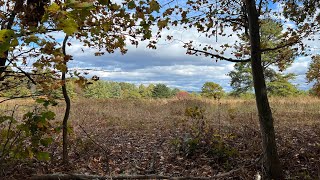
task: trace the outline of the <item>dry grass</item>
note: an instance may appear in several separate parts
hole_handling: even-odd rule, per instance
[[[181,176],[189,175],[198,176],[211,176],[218,173],[250,164],[261,154],[259,124],[254,100],[228,99],[219,101],[209,100],[178,100],[174,99],[164,100],[131,100],[109,99],[104,100],[90,99],[77,99],[72,104],[70,123],[74,130],[71,136],[71,156],[72,166],[66,169],[55,166],[59,160],[60,148],[58,143],[51,149],[56,155],[44,170],[35,170],[29,173],[44,173],[60,171],[74,171],[82,173],[88,172],[95,174],[144,174],[151,173]],[[290,99],[270,99],[275,121],[279,153],[288,179],[320,179],[320,173],[320,99],[306,97]],[[185,108],[195,106],[202,107],[206,110],[204,114],[206,119],[218,134],[234,134],[236,138],[228,139],[226,143],[238,150],[238,156],[225,163],[221,164],[201,154],[188,158],[174,152],[172,143],[173,139],[184,134],[183,129],[185,117]],[[256,172],[260,170],[260,166],[256,165],[234,175],[231,179],[251,179]],[[64,108],[61,101],[60,106],[54,108],[57,114],[57,120],[62,119]],[[31,103],[22,101],[16,101],[9,106],[17,103]],[[6,103],[0,106],[1,110]],[[109,152],[104,152],[101,147]],[[80,127],[84,128],[85,132]]]

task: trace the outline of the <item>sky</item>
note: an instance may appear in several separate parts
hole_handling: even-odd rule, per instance
[[[66,48],[67,54],[73,55],[73,60],[68,64],[71,69],[92,69],[85,72],[89,72],[89,76],[97,75],[101,79],[109,81],[126,82],[133,83],[137,85],[143,84],[147,85],[151,83],[155,84],[159,83],[163,83],[172,88],[177,88],[189,91],[200,91],[203,84],[208,81],[217,83],[221,85],[225,91],[231,91],[230,82],[230,77],[227,75],[233,68],[234,63],[223,61],[217,62],[209,57],[187,55],[182,42],[187,42],[192,39],[196,44],[212,44],[217,48],[223,44],[235,42],[238,38],[235,35],[231,37],[218,37],[218,41],[214,38],[209,39],[200,34],[194,29],[185,30],[181,28],[172,28],[172,29],[164,31],[162,36],[173,35],[176,40],[168,42],[163,40],[158,42],[156,50],[146,48],[146,43],[142,42],[138,47],[129,45],[127,46],[128,52],[123,55],[118,52],[111,54],[106,54],[102,56],[94,56],[95,49],[84,48],[81,44],[73,39],[71,40],[72,46]],[[312,86],[306,83],[305,74],[309,65],[311,57],[308,57],[297,57],[292,66],[287,69],[284,73],[295,73],[298,77],[292,82],[301,89],[306,90]],[[311,48],[313,55],[320,51],[319,35],[317,35],[314,41],[305,41]],[[64,33],[53,33],[52,35],[57,39],[63,39]],[[226,29],[226,34],[233,33],[230,29]],[[230,56],[231,51],[226,51],[225,56]],[[284,26],[290,26],[289,23]]]
[[[147,85],[151,83],[155,84],[160,83],[164,83],[170,87],[190,91],[200,91],[203,84],[209,81],[217,83],[221,85],[225,91],[231,91],[230,82],[230,77],[227,75],[233,68],[234,63],[223,61],[217,62],[209,57],[187,55],[183,45],[182,41],[186,42],[193,39],[198,43],[212,43],[217,47],[226,43],[235,41],[238,37],[219,37],[217,42],[213,39],[208,39],[201,36],[194,30],[186,30],[177,29],[164,32],[178,37],[178,40],[167,42],[159,42],[156,50],[146,48],[146,43],[140,43],[139,47],[128,45],[128,52],[123,55],[118,52],[101,56],[94,56],[95,49],[90,49],[82,47],[80,43],[71,40],[73,46],[67,47],[67,53],[73,55],[73,60],[69,62],[70,68],[79,69],[92,69],[85,72],[89,72],[89,76],[98,75],[102,80],[133,83],[137,85],[142,84]],[[284,73],[294,73],[298,76],[292,83],[297,85],[301,89],[306,90],[312,86],[306,83],[305,74],[309,66],[311,56],[306,57],[297,57],[294,62]],[[316,36],[316,40],[307,42],[312,48],[312,53],[316,53],[320,49],[319,44],[319,36]],[[231,52],[226,52],[227,57]],[[80,49],[83,48],[84,52]]]

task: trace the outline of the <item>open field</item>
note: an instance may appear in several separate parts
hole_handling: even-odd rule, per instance
[[[260,165],[254,162],[261,156],[259,124],[254,100],[223,100],[219,101],[190,99],[186,100],[169,99],[161,100],[132,100],[110,99],[103,100],[89,99],[79,99],[73,101],[70,120],[70,124],[73,130],[70,134],[70,166],[66,167],[60,166],[61,158],[61,144],[55,143],[50,146],[51,158],[50,162],[25,162],[5,170],[1,175],[5,178],[10,179],[19,178],[33,174],[60,172],[71,172],[104,175],[133,174],[154,174],[178,176],[204,176],[208,177],[234,169],[243,168],[224,179],[254,179],[254,175],[260,170]],[[271,105],[274,115],[279,154],[287,179],[320,179],[320,99],[308,98],[295,98],[293,99],[271,99]],[[206,149],[201,139],[198,145],[192,146],[183,140],[191,137],[191,134],[198,130],[203,131],[203,138],[206,134],[214,142]],[[192,107],[201,107],[203,118],[194,118],[185,115],[186,109]],[[19,103],[29,104],[33,102],[17,100],[1,104],[0,108],[4,109]],[[54,110],[57,114],[57,120],[62,119],[64,109],[62,101]],[[197,121],[203,122],[205,127],[198,127]]]

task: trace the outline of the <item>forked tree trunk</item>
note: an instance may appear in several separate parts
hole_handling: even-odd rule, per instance
[[[283,178],[282,170],[277,151],[273,121],[272,113],[270,107],[268,100],[266,86],[261,59],[260,35],[259,28],[259,15],[256,8],[256,4],[255,0],[245,0],[247,15],[248,15],[249,27],[250,40],[251,48],[251,62],[253,78],[256,99],[256,103],[258,111],[262,138],[262,144],[264,156],[263,161],[263,171],[264,179],[273,179],[278,180]]]

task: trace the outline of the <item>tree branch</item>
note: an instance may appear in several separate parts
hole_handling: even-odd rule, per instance
[[[215,54],[210,53],[206,51],[194,49],[192,48],[190,48],[187,50],[191,52],[189,53],[192,55],[199,53],[202,53],[206,55],[207,56],[211,56],[211,58],[216,58],[227,61],[232,62],[250,62],[251,59],[250,58],[248,59],[239,59],[227,58],[223,56]],[[190,51],[195,51],[193,52]]]
[[[100,176],[94,175],[74,174],[49,174],[39,175],[31,177],[31,180],[59,180],[80,179],[87,179],[85,180],[94,179],[105,180],[109,179],[116,180],[140,179],[157,179],[178,180],[202,180],[217,179],[228,176],[238,171],[239,171],[237,168],[235,172],[235,170],[220,174],[217,175],[212,177],[194,177],[190,176],[178,177],[167,176],[157,175],[131,175],[123,176],[125,175],[117,176]]]
[[[265,52],[272,51],[280,49],[291,46],[295,45],[298,41],[299,40],[292,42],[284,44],[282,44],[278,46],[271,48],[269,48],[261,49],[261,52]]]
[[[37,84],[32,78],[30,75],[31,74],[29,74],[23,70],[19,67],[17,66],[13,66],[16,68],[20,71],[22,72],[20,73],[23,73],[35,86]],[[12,64],[13,64],[12,60],[11,60],[7,58],[7,62],[8,61]]]
[[[261,162],[263,158],[263,154],[259,154],[261,155],[252,163],[230,171],[224,173],[220,173],[216,175],[209,177],[198,177],[190,176],[178,177],[159,175],[154,174],[146,175],[130,175],[110,176],[86,175],[80,174],[59,174],[61,173],[51,174],[36,175],[29,178],[32,180],[59,180],[80,179],[87,179],[85,180],[94,179],[104,180],[109,179],[117,180],[138,179],[157,179],[178,180],[200,180],[219,179],[230,176],[233,174],[244,170],[244,168],[249,168]]]
[[[7,101],[15,99],[18,99],[31,97],[38,96],[36,95],[29,95],[27,96],[19,96],[11,97],[7,99],[2,100],[1,99],[0,104]]]
[[[259,8],[258,10],[259,16],[261,14],[262,4],[263,0],[260,0],[259,4]]]

